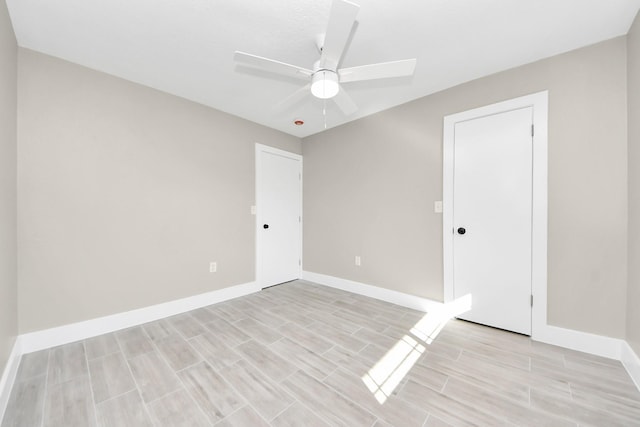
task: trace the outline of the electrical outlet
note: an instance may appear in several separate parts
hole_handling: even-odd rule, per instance
[[[210,273],[213,273],[217,272],[217,262],[210,262],[210,270],[209,268]]]
[[[361,266],[361,257],[359,256],[355,256],[355,265],[357,266]]]

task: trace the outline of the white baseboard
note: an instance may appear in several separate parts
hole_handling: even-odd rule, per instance
[[[0,379],[0,422],[3,420],[9,400],[11,391],[18,371],[21,355],[23,354],[21,347],[20,336],[15,341],[13,347],[3,371],[2,376]]]
[[[636,354],[631,346],[625,341],[623,341],[621,352],[621,361],[624,366],[634,382],[639,391],[640,389],[640,357]]]
[[[443,303],[412,295],[379,287],[336,277],[307,271],[302,271],[302,279],[319,284],[339,289],[406,307],[426,312],[440,310],[444,307]]]
[[[621,350],[624,340],[559,327],[550,325],[546,325],[538,330],[534,330],[532,337],[533,340],[566,348],[591,354],[607,358],[621,360]]]
[[[199,308],[239,297],[260,291],[260,286],[255,282],[237,285],[185,298],[125,312],[71,324],[21,335],[20,340],[22,354],[28,353],[89,338],[122,329],[150,322]]]

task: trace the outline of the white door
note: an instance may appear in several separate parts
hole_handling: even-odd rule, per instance
[[[262,288],[282,283],[300,278],[301,264],[302,222],[302,157],[292,153],[256,144],[257,202],[257,279]]]
[[[532,231],[532,121],[533,109],[528,107],[456,123],[454,131],[453,257],[453,282],[455,299],[471,295],[471,310],[459,315],[460,318],[524,334],[531,335]]]

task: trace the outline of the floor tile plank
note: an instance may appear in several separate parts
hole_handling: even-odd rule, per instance
[[[96,406],[98,423],[99,427],[152,427],[152,423],[150,420],[138,391],[136,390],[111,399],[101,403]]]
[[[335,425],[349,427],[363,426],[370,427],[376,421],[376,417],[352,401],[347,399],[333,389],[309,376],[302,371],[298,371],[283,382],[283,387],[303,404],[308,407],[314,408],[314,411]]]
[[[110,398],[123,394],[129,391],[135,390],[136,386],[127,364],[121,353],[114,353],[98,358],[89,361],[89,368],[94,396],[95,403],[99,403]]]
[[[114,334],[110,333],[85,340],[84,343],[87,355],[89,360],[121,351]]]
[[[143,325],[143,327],[148,336],[152,341],[156,341],[163,338],[167,337],[177,332],[166,319],[162,319],[157,321],[148,323]]]
[[[299,403],[295,403],[288,408],[275,418],[271,423],[273,427],[297,427],[301,426],[310,427],[329,427],[329,425],[308,409]]]
[[[192,338],[206,332],[206,330],[204,326],[188,313],[183,314],[171,317],[168,320],[171,325],[186,339]]]
[[[225,379],[238,393],[244,397],[259,414],[267,420],[271,420],[277,415],[291,405],[294,401],[292,397],[285,392],[281,387],[259,371],[259,370],[244,360],[241,360],[234,365],[220,371],[220,373]]]
[[[192,317],[202,324],[205,324],[212,321],[219,319],[219,317],[206,307],[204,307],[191,311],[190,313]]]
[[[82,342],[73,343],[57,347],[50,350],[48,372],[48,378],[47,382],[48,386],[56,385],[78,377],[88,375],[88,370],[84,346]]]
[[[283,358],[291,362],[311,376],[319,380],[322,380],[337,368],[336,364],[329,361],[323,357],[287,338],[283,338],[268,347]]]
[[[334,346],[334,344],[326,340],[313,331],[304,328],[292,323],[287,323],[276,330],[297,344],[306,348],[317,354],[321,354]]]
[[[279,382],[297,370],[296,366],[279,356],[267,347],[255,341],[250,341],[240,345],[236,349],[243,357],[255,366],[260,368],[262,372],[275,381]]]
[[[84,426],[88,427],[96,425],[96,420],[94,403],[92,397],[90,382],[88,376],[83,376],[51,386],[45,404],[43,427],[49,427],[72,426]]]
[[[178,374],[185,385],[187,391],[200,407],[207,416],[211,422],[215,423],[221,420],[238,409],[246,404],[245,400],[233,390],[229,383],[226,382],[223,377],[214,371],[212,367],[205,362],[203,362],[179,372]]]
[[[185,427],[205,427],[210,425],[208,421],[200,409],[186,391],[182,390],[178,390],[149,404],[148,407],[152,418],[158,426]]]
[[[450,397],[437,392],[425,386],[410,380],[400,391],[399,396],[418,407],[423,408],[431,414],[446,422],[456,426],[505,426],[509,425],[507,422],[459,401]]]
[[[124,354],[128,359],[136,357],[141,355],[147,353],[155,351],[155,347],[153,345],[151,340],[145,336],[141,336],[121,342],[120,345]]]
[[[537,409],[553,414],[570,422],[574,425],[604,426],[611,427],[618,427],[634,425],[640,425],[640,420],[636,419],[634,420],[619,416],[618,414],[573,401],[567,398],[561,398],[538,392],[538,391],[532,388],[531,395],[531,407]]]
[[[209,332],[215,336],[216,338],[230,347],[234,347],[247,341],[251,340],[251,336],[247,334],[226,320],[220,319],[208,323],[205,325]]]
[[[264,310],[253,310],[246,313],[249,317],[271,328],[276,329],[288,323],[288,321],[284,319],[277,314],[273,312],[268,312]]]
[[[14,384],[10,399],[3,419],[1,425],[3,427],[40,427],[42,424],[45,396],[45,391],[46,375],[42,375],[37,377],[31,377],[21,381],[18,381]]]
[[[181,387],[180,383],[176,375],[170,368],[157,352],[146,353],[128,360],[134,378],[145,402],[150,402],[177,390]]]
[[[367,346],[367,342],[358,339],[351,334],[343,330],[334,327],[328,324],[324,324],[320,322],[316,322],[306,327],[307,329],[329,341],[346,349],[358,352]]]
[[[241,360],[241,356],[236,351],[229,347],[223,342],[210,332],[208,332],[189,340],[190,345],[216,370],[218,370],[232,365]]]
[[[444,389],[444,394],[452,398],[517,425],[528,426],[540,426],[575,427],[576,423],[557,417],[546,411],[537,410],[512,400],[506,399],[488,389],[484,389],[470,384],[456,378],[450,378],[447,383]]]
[[[271,328],[259,322],[252,318],[246,318],[234,323],[234,325],[257,341],[267,345],[272,343],[282,338],[282,334]]]
[[[49,349],[25,354],[21,358],[18,372],[16,376],[16,381],[26,380],[35,377],[44,375],[47,373],[49,357]]]
[[[116,337],[121,343],[127,341],[136,339],[138,340],[148,338],[147,334],[142,326],[135,326],[129,328],[118,331],[115,333]]]
[[[177,334],[174,334],[156,341],[156,345],[158,349],[168,362],[170,366],[174,371],[178,371],[195,364],[201,360],[200,356],[191,346],[187,341]]]
[[[216,427],[269,427],[269,424],[254,410],[250,406],[245,406],[227,417],[219,423],[216,424]]]

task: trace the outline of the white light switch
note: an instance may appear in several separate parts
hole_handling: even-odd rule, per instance
[[[434,212],[437,213],[442,213],[443,211],[443,202],[441,201],[435,201],[434,204]]]
[[[210,265],[210,273],[214,273],[217,272],[217,262],[211,262]]]
[[[250,209],[252,215],[256,215],[257,210],[255,205],[252,205]]]
[[[355,256],[355,265],[357,266],[361,266],[361,257],[359,256]]]

